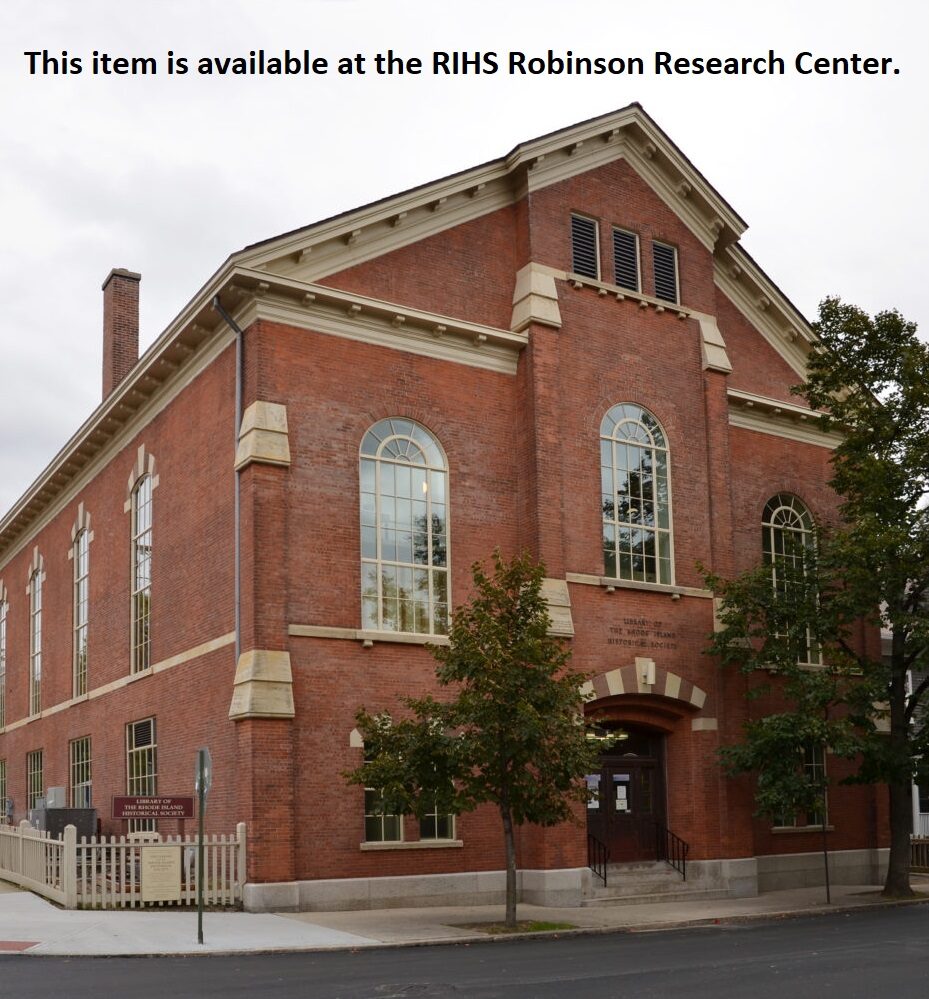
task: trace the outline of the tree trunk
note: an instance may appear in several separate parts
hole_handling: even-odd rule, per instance
[[[516,924],[516,858],[514,834],[511,812],[507,804],[501,802],[500,809],[504,832],[506,860],[506,901],[505,924],[507,928],[515,928]]]
[[[912,817],[912,792],[910,783],[897,781],[888,785],[890,809],[890,850],[887,875],[882,895],[888,898],[904,898],[915,896],[909,881],[910,855],[910,828]]]

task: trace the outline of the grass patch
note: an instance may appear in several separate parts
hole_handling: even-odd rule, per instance
[[[517,922],[515,927],[507,927],[503,922],[460,924],[472,929],[492,935],[498,935],[520,933],[551,932],[576,929],[577,925],[565,922],[555,922],[532,920],[522,920]]]

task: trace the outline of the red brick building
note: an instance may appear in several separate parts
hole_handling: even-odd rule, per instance
[[[424,643],[444,640],[449,608],[466,599],[473,560],[526,547],[546,561],[553,628],[571,644],[575,666],[593,674],[587,710],[606,747],[587,824],[619,860],[642,856],[634,824],[654,820],[690,844],[690,877],[742,894],[818,878],[821,816],[789,816],[778,827],[754,818],[750,785],[724,778],[714,755],[748,717],[743,684],[702,653],[715,616],[696,563],[726,575],[761,559],[761,541],[833,516],[837,500],[826,485],[833,440],[816,428],[789,388],[802,378],[812,335],[807,323],[739,245],[745,223],[639,106],[635,105],[525,143],[495,161],[244,249],[230,257],[143,356],[137,359],[139,275],[116,269],[104,283],[104,400],[0,524],[0,789],[17,821],[48,787],[63,786],[74,805],[94,801],[107,832],[123,831],[108,810],[113,793],[189,794],[196,748],[208,744],[216,767],[207,825],[217,831],[248,823],[250,907],[327,908],[497,897],[502,889],[502,840],[493,812],[416,821],[379,814],[376,794],[347,786],[340,775],[364,757],[352,720],[359,704],[377,710],[432,685],[433,663]],[[519,832],[523,898],[577,903],[590,886],[584,823]],[[838,787],[830,795],[828,817],[838,880],[871,881],[879,874],[879,800],[874,789]],[[808,760],[840,777],[842,763]]]

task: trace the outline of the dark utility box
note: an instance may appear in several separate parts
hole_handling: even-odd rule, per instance
[[[93,808],[47,808],[45,812],[45,830],[51,837],[62,838],[66,825],[75,825],[77,832],[77,840],[80,841],[81,837],[91,838],[96,835],[97,827],[97,811]]]

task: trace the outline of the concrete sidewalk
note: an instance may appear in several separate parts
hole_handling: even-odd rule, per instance
[[[204,946],[196,944],[196,914],[185,911],[65,911],[30,893],[16,890],[0,881],[0,953],[79,956],[178,955],[317,950],[483,941],[489,938],[469,924],[502,920],[502,906],[439,907],[319,913],[257,914],[234,912],[207,912],[204,917]],[[823,887],[771,892],[755,898],[678,901],[617,907],[557,908],[519,905],[518,918],[571,923],[578,929],[557,934],[581,932],[641,931],[849,910],[884,905],[876,885],[833,887],[833,904],[827,907]],[[913,879],[922,903],[929,902],[929,879]]]

